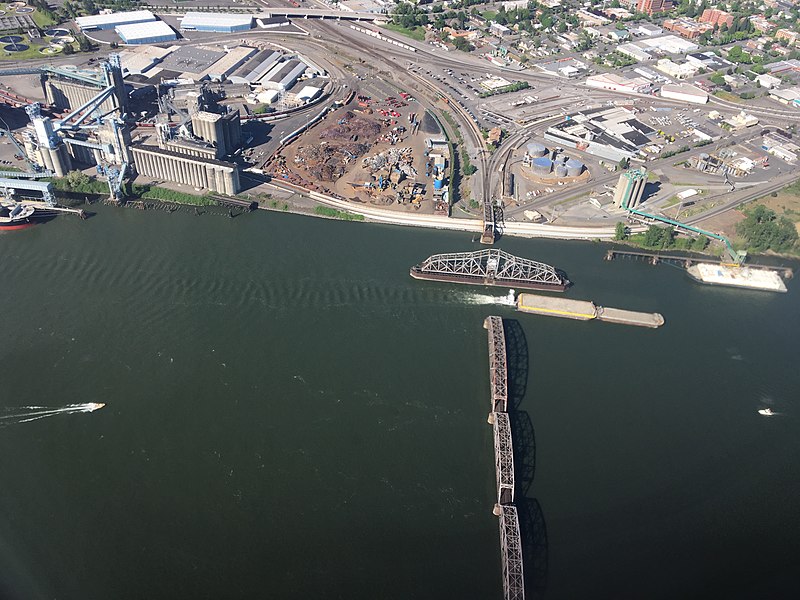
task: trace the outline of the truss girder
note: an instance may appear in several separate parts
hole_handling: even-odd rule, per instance
[[[502,564],[504,595],[505,600],[524,600],[524,580],[522,550],[518,513],[515,506],[501,506],[501,513],[499,517],[499,523],[502,557]]]
[[[515,486],[514,475],[513,443],[509,415],[505,412],[495,412],[493,425],[498,504],[503,505],[514,502],[514,490]]]
[[[489,360],[492,408],[493,412],[507,412],[507,370],[505,336],[502,318],[498,316],[491,316],[486,319],[486,326],[488,334],[489,352]]]
[[[473,252],[441,254],[432,255],[420,264],[420,271],[424,273],[458,275],[489,280],[503,280],[512,283],[516,281],[521,282],[561,284],[562,278],[553,266],[514,256],[499,249],[485,249]]]

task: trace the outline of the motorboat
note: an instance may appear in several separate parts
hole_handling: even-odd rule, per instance
[[[764,408],[766,409],[762,409],[758,410],[758,413],[763,416],[773,416],[777,414],[770,408]]]

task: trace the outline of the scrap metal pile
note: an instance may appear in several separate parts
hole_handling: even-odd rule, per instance
[[[374,140],[380,131],[380,124],[372,120],[357,117],[352,111],[348,111],[338,122],[336,125],[332,126],[321,132],[320,139],[332,139],[356,141],[359,139],[365,139]]]
[[[320,181],[335,181],[345,173],[348,164],[368,151],[369,145],[361,143],[348,142],[342,143],[332,143],[324,142],[317,146],[303,146],[298,149],[294,159],[294,164],[303,165],[309,174]]]
[[[400,171],[408,178],[416,178],[417,172],[413,165],[413,152],[411,148],[404,148],[392,147],[382,152],[362,159],[363,164],[373,172],[377,172],[385,169],[389,172],[396,171]]]

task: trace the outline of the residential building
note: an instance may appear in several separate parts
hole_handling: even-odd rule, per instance
[[[704,33],[713,29],[713,25],[706,23],[700,23],[692,19],[682,17],[674,19],[666,19],[663,24],[664,29],[675,32],[688,39],[695,39]]]
[[[731,27],[735,17],[730,13],[718,9],[706,8],[698,19],[699,22],[712,24],[720,27],[724,24],[727,27]]]
[[[649,15],[660,13],[667,12],[673,8],[673,2],[670,0],[637,0],[636,5],[636,12],[645,13]]]
[[[800,38],[800,33],[792,30],[786,29],[780,29],[775,32],[775,37],[777,41],[786,40],[790,46],[797,45],[798,38]]]
[[[748,18],[753,25],[754,29],[762,33],[769,33],[775,29],[776,25],[767,20],[763,15],[755,15]]]

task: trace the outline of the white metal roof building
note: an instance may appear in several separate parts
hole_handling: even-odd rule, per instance
[[[248,14],[216,13],[187,12],[181,20],[180,29],[185,30],[230,33],[238,31],[249,30],[252,26],[253,16]]]
[[[660,91],[660,95],[665,98],[675,99],[698,104],[704,104],[708,102],[708,94],[703,90],[695,86],[687,84],[664,84]]]
[[[133,11],[78,17],[74,20],[79,28],[83,31],[115,29],[118,25],[123,25],[155,21],[156,19],[155,15],[149,10],[140,10],[138,11]]]
[[[132,44],[130,45],[157,43],[176,40],[177,36],[176,32],[168,25],[162,21],[154,21],[134,24],[119,25],[115,28],[117,33],[125,44]]]

